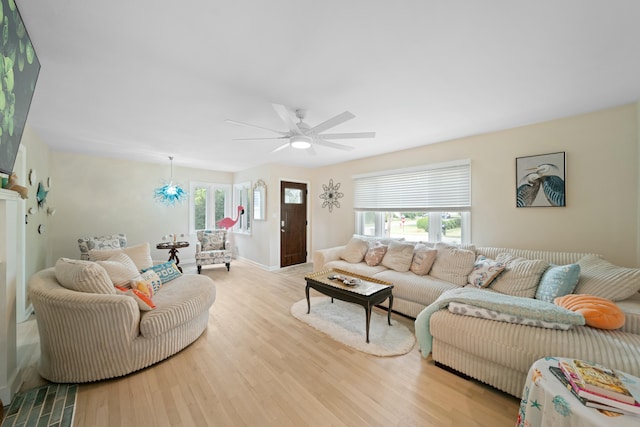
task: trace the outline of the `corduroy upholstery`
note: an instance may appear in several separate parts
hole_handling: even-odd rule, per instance
[[[196,340],[207,327],[210,309],[216,298],[215,284],[208,276],[186,274],[165,284],[154,298],[157,309],[147,312],[141,312],[133,298],[124,295],[98,294],[73,291],[62,287],[56,279],[53,267],[34,274],[29,281],[28,292],[34,307],[40,338],[41,354],[39,368],[40,375],[49,381],[63,383],[82,383],[122,376],[154,364],[176,353]]]
[[[615,303],[625,313],[625,324],[618,330],[603,330],[585,326],[575,326],[567,331],[563,331],[494,321],[451,313],[446,308],[431,315],[429,330],[433,338],[431,356],[434,361],[520,398],[529,368],[536,360],[548,356],[559,356],[581,358],[598,362],[640,377],[640,294],[636,293],[631,297]],[[421,276],[408,272],[399,272],[378,266],[370,267],[363,262],[350,263],[340,258],[344,246],[314,251],[314,270],[319,271],[328,268],[336,268],[357,274],[373,277],[393,283],[394,311],[415,318],[427,306],[432,303],[444,292],[459,286],[428,275]],[[507,248],[475,247],[468,245],[468,249],[494,260],[502,253],[533,260],[543,260],[550,264],[563,265],[575,263],[587,255],[597,259],[602,257],[592,254]],[[612,287],[618,278],[612,277]],[[433,243],[427,243],[426,247],[433,247]]]

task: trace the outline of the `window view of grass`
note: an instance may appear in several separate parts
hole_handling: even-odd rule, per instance
[[[404,238],[409,241],[429,241],[429,214],[422,212],[388,212],[383,215],[385,215],[385,235],[392,238]],[[442,241],[457,243],[461,242],[461,212],[448,212],[441,214],[441,223]],[[365,218],[364,228],[372,234],[375,229],[375,212],[366,212]]]

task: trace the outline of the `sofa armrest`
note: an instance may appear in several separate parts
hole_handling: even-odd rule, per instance
[[[318,250],[315,251],[313,255],[313,267],[314,271],[320,271],[324,269],[326,264],[331,261],[339,260],[343,250],[345,247],[344,245],[335,247]]]
[[[195,252],[196,254],[202,251],[202,245],[200,241],[198,240],[196,240]]]

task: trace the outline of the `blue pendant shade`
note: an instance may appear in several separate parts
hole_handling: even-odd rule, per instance
[[[171,179],[169,183],[162,186],[154,190],[154,198],[157,202],[162,203],[168,206],[173,206],[177,203],[181,203],[188,198],[188,194],[181,186],[177,184],[173,184],[172,177],[172,165],[173,157],[169,156],[171,163]]]

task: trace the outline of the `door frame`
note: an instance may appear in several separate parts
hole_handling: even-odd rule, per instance
[[[278,189],[282,187],[282,182],[290,182],[304,184],[307,186],[307,201],[306,218],[307,224],[306,243],[306,249],[307,255],[306,260],[307,264],[312,258],[311,249],[311,217],[310,213],[312,208],[311,201],[311,181],[306,180],[283,178],[279,178],[278,183]],[[281,263],[280,254],[282,242],[280,230],[281,220],[281,210],[282,200],[280,195],[280,191],[278,191],[278,219],[277,223],[278,237],[278,268],[282,268]]]

